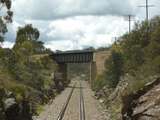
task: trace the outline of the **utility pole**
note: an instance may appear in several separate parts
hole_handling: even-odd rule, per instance
[[[154,5],[149,5],[148,0],[146,0],[146,4],[145,5],[137,6],[140,7],[145,7],[146,9],[146,22],[147,26],[146,35],[147,42],[148,41],[149,29],[149,9],[150,7],[154,7]]]
[[[146,19],[148,25],[149,17],[149,12],[148,8],[149,8],[148,4],[148,0],[146,0],[146,7],[145,5],[146,9]]]
[[[127,16],[129,17],[128,21],[129,19],[129,34],[131,30],[131,15]]]
[[[117,37],[112,37],[111,40],[112,43],[115,43],[117,41]]]
[[[149,19],[149,9],[150,7],[154,7],[154,5],[149,5],[148,0],[146,0],[146,4],[145,5],[137,6],[140,7],[145,7],[146,9],[146,21],[148,25]]]
[[[130,15],[125,15],[127,16],[127,20],[129,23],[129,34],[131,31],[131,21],[133,21],[134,15],[128,14]]]

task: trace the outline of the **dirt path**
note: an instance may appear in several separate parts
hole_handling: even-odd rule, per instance
[[[78,80],[76,79],[78,81],[72,81],[71,85],[64,91],[58,96],[55,99],[50,105],[46,105],[44,108],[44,111],[34,120],[57,120],[57,118],[62,108],[65,103],[68,96],[72,88],[74,83],[76,82],[77,83],[74,90],[71,98],[65,113],[64,116],[63,120],[78,120],[80,119],[79,114],[79,110],[80,110],[79,106],[80,96],[80,85]],[[105,120],[103,112],[102,113],[102,108],[97,100],[94,99],[93,94],[93,93],[90,88],[88,83],[85,81],[83,81],[82,84],[83,92],[84,96],[86,120]]]

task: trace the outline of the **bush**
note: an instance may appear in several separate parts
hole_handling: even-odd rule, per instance
[[[142,86],[147,82],[143,78],[156,75],[160,73],[160,37],[159,39],[160,31],[160,17],[156,17],[152,19],[151,18],[150,23],[148,41],[146,38],[146,21],[136,23],[134,28],[131,33],[127,33],[121,37],[120,38],[120,39],[113,44],[110,49],[111,53],[110,57],[106,60],[105,67],[106,69],[104,74],[102,78],[101,79],[106,82],[98,81],[97,86],[102,86],[101,84],[105,83],[107,85],[113,88],[115,88],[117,85],[121,77],[122,77],[126,74],[129,74],[137,79],[138,77],[138,80],[134,83],[138,85],[138,81],[141,87]],[[137,89],[135,84],[133,88]]]
[[[117,85],[119,81],[121,76],[123,73],[123,61],[121,53],[117,51],[113,50],[112,49],[111,56],[110,55],[109,59],[107,59],[105,65],[106,69],[104,77],[106,78],[103,78],[107,81],[106,82],[109,86],[110,87],[115,88]]]
[[[93,89],[94,91],[98,91],[103,88],[106,84],[106,80],[105,82],[104,77],[103,75],[101,75],[97,76],[97,77],[93,84]]]

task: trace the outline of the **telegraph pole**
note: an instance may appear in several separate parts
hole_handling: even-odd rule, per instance
[[[149,5],[148,0],[146,0],[146,4],[145,5],[137,6],[140,7],[145,7],[146,9],[146,20],[148,24],[149,21],[149,9],[150,7],[154,7],[154,5]]]
[[[148,0],[146,0],[146,20],[148,25],[149,17],[149,12],[148,7],[149,9]]]
[[[131,15],[127,16],[129,17],[128,21],[129,19],[129,34],[131,30]]]
[[[127,20],[129,23],[129,34],[131,31],[131,21],[133,21],[134,15],[128,14],[130,15],[125,15],[127,16]]]
[[[145,7],[146,9],[146,22],[147,26],[146,35],[147,42],[148,41],[149,31],[149,9],[150,7],[154,7],[154,5],[149,5],[148,0],[146,0],[146,4],[144,5],[138,6],[141,7]]]

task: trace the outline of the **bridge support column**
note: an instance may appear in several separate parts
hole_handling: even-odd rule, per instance
[[[65,86],[66,85],[68,84],[67,75],[67,64],[66,63],[62,63],[58,65],[60,66],[59,67],[58,72],[62,73],[62,78]]]
[[[91,87],[93,87],[93,83],[95,80],[97,72],[96,63],[97,62],[90,62],[90,83]]]

